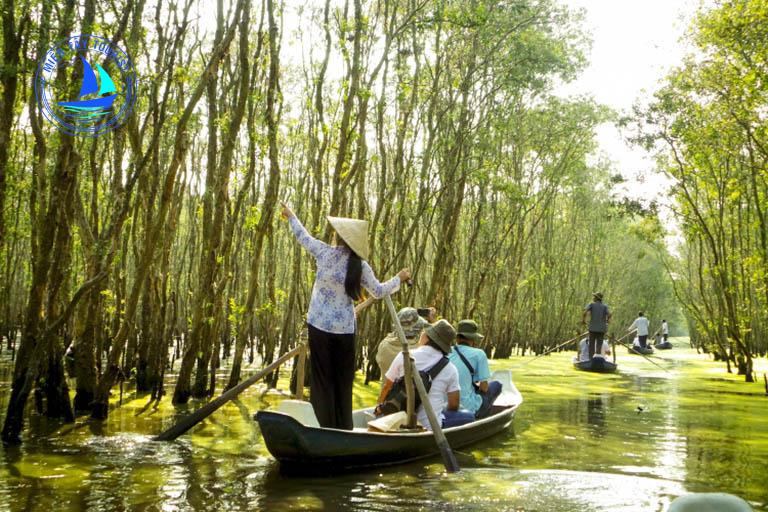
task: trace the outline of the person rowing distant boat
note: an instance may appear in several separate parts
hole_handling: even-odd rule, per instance
[[[612,315],[607,305],[603,304],[603,294],[596,291],[593,295],[593,301],[585,307],[582,317],[582,324],[586,325],[586,317],[588,313],[590,314],[588,347],[588,354],[590,360],[593,356],[597,352],[605,336]]]
[[[649,333],[649,320],[645,317],[643,312],[640,311],[637,318],[632,323],[627,330],[628,333],[634,330],[636,332],[639,344],[642,349],[647,349],[647,340]]]
[[[356,324],[354,301],[362,298],[362,286],[375,297],[379,298],[397,291],[402,283],[410,279],[410,272],[406,267],[385,283],[380,284],[366,260],[369,256],[368,243],[368,222],[363,220],[328,216],[328,220],[334,229],[334,244],[329,245],[312,237],[287,205],[282,204],[282,216],[289,221],[289,225],[297,240],[315,259],[317,270],[307,317],[311,372],[310,381],[310,400],[319,424],[323,427],[351,430],[353,426],[352,413],[352,387],[355,371],[355,342]]]

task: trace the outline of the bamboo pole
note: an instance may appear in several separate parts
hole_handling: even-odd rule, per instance
[[[579,334],[575,337],[565,341],[550,349],[521,364],[520,366],[524,366],[528,364],[538,358],[548,354],[555,350],[564,346],[567,344],[579,339],[581,337],[589,333],[587,332]]]
[[[398,317],[390,297],[388,295],[386,299],[388,309],[393,319],[395,330],[401,342],[404,366],[404,378],[406,387],[407,405],[406,412],[408,417],[406,424],[407,428],[412,429],[416,427],[415,396],[415,391],[413,386],[414,378],[414,372],[408,344]]]
[[[210,415],[227,402],[237,397],[240,393],[265,376],[269,374],[283,363],[306,349],[305,343],[300,343],[299,345],[259,372],[221,395],[194,412],[184,417],[174,425],[153,439],[157,441],[171,441],[182,435],[195,425]]]
[[[355,307],[355,313],[356,315],[368,307],[376,301],[376,299],[372,297],[368,297],[366,300],[360,303],[356,306]]]
[[[617,340],[616,343],[620,344],[630,350],[635,354],[640,355],[653,364],[664,371],[670,373],[668,369],[663,367],[651,359],[645,354],[636,351],[629,345],[620,341],[621,340],[627,337],[627,336],[636,331],[631,331],[622,337]]]
[[[630,335],[637,331],[635,330],[627,332],[625,335],[624,335],[617,339],[614,343],[619,343]]]
[[[405,373],[409,423],[411,418],[412,403],[414,399],[413,388],[414,382],[432,429],[438,447],[441,453],[446,470],[450,473],[456,472],[460,470],[458,463],[446,439],[439,421],[431,405],[427,392],[421,379],[409,354],[407,341],[390,296],[386,295],[385,300],[392,317],[395,329],[400,339],[403,349],[403,358]]]

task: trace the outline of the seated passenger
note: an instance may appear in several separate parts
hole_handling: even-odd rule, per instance
[[[601,358],[606,359],[608,358],[606,357],[611,355],[611,349],[609,344],[607,340],[605,339],[604,339],[601,346],[600,353],[595,354],[594,357],[598,357]]]
[[[449,356],[449,360],[457,367],[461,389],[461,407],[475,415],[478,420],[489,415],[493,403],[500,394],[502,389],[501,383],[494,381],[488,381],[491,375],[489,369],[487,356],[483,350],[474,346],[485,337],[479,333],[477,324],[472,320],[463,320],[458,323],[457,342]]]
[[[587,338],[583,338],[579,343],[578,356],[576,360],[578,362],[582,362],[589,361]],[[611,355],[611,351],[609,343],[605,340],[603,340],[600,352],[601,353],[595,354],[595,357],[600,357],[605,359],[607,355]]]
[[[460,389],[457,369],[452,363],[448,362],[433,380],[428,393],[429,401],[438,419],[444,428],[462,425],[474,420],[474,415],[465,411],[459,411],[460,395]],[[450,353],[452,343],[457,333],[447,320],[441,320],[423,330],[418,345],[411,353],[417,371],[428,371]],[[402,352],[395,357],[385,375],[385,380],[380,393],[376,413],[378,413],[395,381],[399,378],[404,376],[404,367]],[[424,407],[422,403],[417,410],[417,419],[425,428],[432,430]]]
[[[407,340],[409,347],[409,351],[415,349],[418,345],[420,335],[422,330],[429,325],[424,319],[420,317],[416,309],[411,307],[404,307],[397,314]],[[385,374],[395,357],[402,349],[401,342],[396,332],[392,331],[379,344],[377,350],[375,359],[380,369],[381,378],[383,383],[385,379]]]

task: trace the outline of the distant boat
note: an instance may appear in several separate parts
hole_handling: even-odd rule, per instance
[[[81,100],[68,102],[58,102],[58,105],[68,110],[81,111],[94,111],[104,109],[111,107],[117,95],[115,85],[108,73],[97,63],[96,66],[99,76],[99,81],[98,83],[93,69],[85,59],[80,57],[83,67],[83,79],[80,91],[78,97],[80,98],[92,94],[97,93],[99,97],[92,99]]]

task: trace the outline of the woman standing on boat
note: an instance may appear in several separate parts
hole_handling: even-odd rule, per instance
[[[352,417],[352,387],[355,371],[355,342],[356,322],[353,302],[362,298],[362,286],[377,299],[398,290],[402,282],[410,278],[409,269],[403,269],[394,277],[383,284],[378,281],[366,260],[368,256],[368,221],[328,216],[328,220],[334,229],[334,245],[329,245],[312,237],[289,208],[283,203],[281,213],[289,222],[291,228],[299,243],[315,258],[317,269],[307,319],[309,340],[311,372],[310,387],[310,400],[319,423],[323,427],[351,430],[353,426]]]

